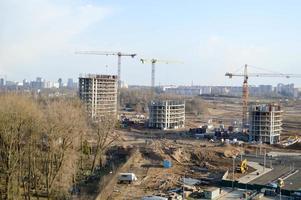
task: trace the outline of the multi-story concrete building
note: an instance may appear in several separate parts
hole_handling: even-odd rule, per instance
[[[261,105],[254,105],[250,106],[249,111],[249,119],[250,129],[249,137],[250,141],[259,141],[264,143],[273,144],[278,143],[280,140],[280,135],[282,131],[282,115],[283,111],[279,105],[275,104],[263,104]]]
[[[152,101],[149,105],[149,127],[152,128],[157,128],[165,130],[170,129],[174,129],[183,128],[185,125],[185,101],[177,100],[161,100],[159,101]]]
[[[67,83],[67,88],[69,89],[73,89],[74,87],[74,83],[72,78],[68,78]]]
[[[0,87],[4,87],[5,85],[5,79],[4,78],[0,78]]]
[[[116,115],[117,113],[117,76],[113,75],[102,75],[90,74],[79,78],[79,96],[81,100],[85,103],[87,111],[93,120],[97,120],[101,117],[107,114]]]
[[[282,96],[293,97],[294,95],[294,84],[285,84],[287,85],[280,83],[279,83],[276,88],[276,92],[279,94],[284,95]]]

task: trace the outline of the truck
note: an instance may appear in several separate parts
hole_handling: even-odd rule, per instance
[[[120,173],[118,179],[118,183],[126,183],[130,184],[137,180],[137,178],[135,174],[133,173]]]

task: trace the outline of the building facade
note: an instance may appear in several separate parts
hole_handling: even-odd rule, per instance
[[[88,113],[93,120],[98,120],[99,118],[108,114],[113,115],[117,115],[117,80],[118,82],[117,76],[113,75],[102,75],[90,74],[85,76],[79,77],[79,96],[81,100],[85,103],[86,109]]]
[[[249,122],[250,126],[249,130],[250,132],[249,137],[250,141],[258,141],[264,143],[272,144],[279,143],[282,130],[282,116],[283,112],[280,106],[276,104],[263,104],[261,105],[254,105],[250,106],[249,111]]]
[[[184,128],[185,126],[185,101],[177,100],[167,100],[161,101],[151,101],[149,105],[149,127],[152,128],[156,128],[165,130],[172,129]]]

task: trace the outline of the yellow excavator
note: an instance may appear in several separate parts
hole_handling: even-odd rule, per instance
[[[236,171],[243,174],[244,173],[248,170],[247,159],[243,159],[245,160],[242,160],[238,166],[236,167]]]
[[[284,187],[284,183],[283,179],[279,178],[277,181],[278,188],[279,187],[281,188]]]

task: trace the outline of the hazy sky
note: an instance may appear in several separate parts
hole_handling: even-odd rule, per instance
[[[154,58],[183,61],[185,64],[158,64],[156,74],[156,84],[181,84],[190,85],[193,81],[193,85],[238,85],[243,81],[239,78],[228,79],[224,75],[226,71],[235,71],[246,63],[272,71],[286,73],[301,73],[301,0],[147,0],[20,0],[0,0],[0,75],[6,75],[8,79],[21,80],[25,78],[30,79],[41,76],[49,80],[56,80],[60,77],[66,79],[70,77],[77,78],[80,73],[117,73],[117,58],[112,56],[78,55],[73,53],[77,50],[98,50],[119,51],[139,54],[137,59],[123,58],[122,63],[122,80],[130,84],[150,85],[150,65],[141,65],[138,58]],[[301,79],[261,78],[252,78],[249,84],[274,84],[279,82],[296,84],[301,87]],[[251,72],[261,72],[251,68]]]

